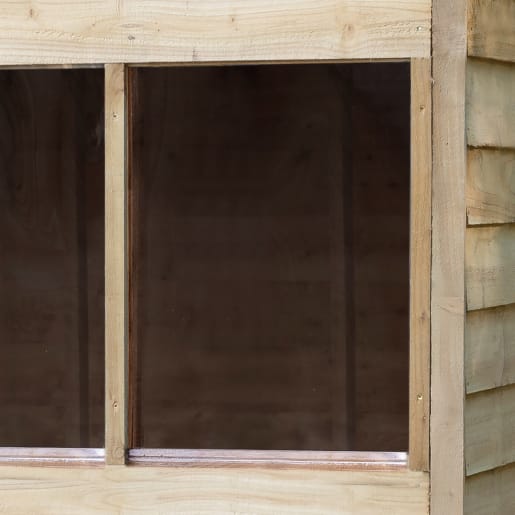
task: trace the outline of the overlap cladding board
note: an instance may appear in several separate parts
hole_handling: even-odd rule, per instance
[[[371,59],[401,59],[430,56],[431,22],[431,0],[425,0],[281,0],[234,0],[230,2],[214,2],[210,0],[126,0],[122,2],[118,0],[43,0],[36,2],[25,0],[0,0],[0,65],[37,65],[56,64],[228,62]]]

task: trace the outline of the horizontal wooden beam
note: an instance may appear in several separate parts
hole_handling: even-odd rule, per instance
[[[472,393],[508,385],[515,384],[515,304],[492,309],[469,312],[466,319],[466,338],[465,353],[466,385],[467,393]]]
[[[515,462],[515,386],[504,387],[472,395],[467,397],[465,411],[465,452],[466,474],[471,475],[500,467]]]
[[[515,188],[513,184],[515,177],[515,150],[478,149],[470,148],[468,152],[467,187],[467,221],[468,225],[487,224],[498,224],[515,222]]]
[[[227,2],[177,0],[166,2],[159,0],[108,0],[93,3],[80,0],[41,0],[37,2],[0,0],[0,65],[26,65],[72,63],[151,63],[216,62],[284,60],[288,61],[332,59],[388,59],[430,56],[431,0],[339,0],[234,0]]]
[[[406,515],[428,515],[428,473],[407,471],[363,472],[301,470],[274,470],[254,468],[204,468],[193,467],[177,468],[136,466],[73,468],[54,468],[5,466],[0,469],[0,506],[3,512],[12,514],[33,513],[40,515],[104,515],[123,513],[242,513],[264,514],[279,513],[286,515],[317,515],[324,513],[381,515],[385,514]]]
[[[466,265],[465,270],[466,276],[467,310],[473,310],[501,306],[515,303],[515,224],[505,224],[499,226],[469,227],[466,232]]]
[[[469,0],[469,9],[468,52],[470,56],[493,59],[515,62],[515,2],[511,0]]]
[[[466,97],[467,111],[467,142],[469,146],[478,147],[498,147],[515,148],[515,66],[506,63],[469,59],[467,65],[467,93]]]

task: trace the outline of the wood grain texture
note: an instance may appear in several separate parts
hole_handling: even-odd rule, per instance
[[[467,310],[473,310],[494,307],[515,303],[515,224],[507,224],[499,226],[475,227],[468,228],[466,232],[466,278]]]
[[[515,462],[515,386],[513,385],[467,396],[465,416],[465,459],[467,475],[471,475],[489,470]]]
[[[476,149],[472,148],[468,150],[467,189],[467,221],[468,225],[511,223],[515,221],[515,150]]]
[[[469,56],[515,62],[515,2],[511,0],[469,0],[468,17],[468,52]]]
[[[430,0],[374,0],[364,3],[360,0],[279,0],[237,0],[225,2],[175,0],[170,2],[155,0],[109,0],[102,2],[71,0],[30,2],[2,0],[0,4],[0,64],[31,64],[141,62],[187,62],[374,58],[378,59],[420,57],[430,56]]]
[[[106,420],[106,433],[105,437],[106,459],[107,464],[124,464],[128,438],[127,419],[127,400],[128,394],[126,384],[128,326],[126,305],[127,287],[126,237],[126,153],[125,149],[126,111],[125,66],[120,64],[106,65],[105,75],[105,243],[105,342],[106,390],[105,394]]]
[[[410,428],[410,448],[409,452],[410,468],[414,470],[429,470],[429,465],[430,354],[431,270],[431,181],[432,159],[431,109],[432,93],[431,60],[414,59],[411,64],[411,219],[410,242]]]
[[[507,385],[515,384],[515,304],[494,309],[473,311],[467,314],[466,329],[466,380],[467,394]]]
[[[506,147],[515,148],[515,66],[510,64],[474,59],[469,59],[467,65],[467,91],[466,95],[467,123],[467,142],[469,146],[478,147]]]
[[[515,512],[515,466],[510,466],[466,478],[465,488],[466,494],[464,515],[513,515]]]
[[[464,324],[465,310],[464,257],[466,216],[465,201],[466,156],[465,139],[466,29],[466,0],[433,0],[433,183],[431,340],[431,514],[436,515],[461,514],[463,510],[464,459],[463,438],[464,396]]]
[[[125,466],[102,468],[49,468],[7,467],[0,467],[0,506],[3,512],[15,515],[34,513],[41,515],[90,515],[170,513],[179,514],[236,513],[302,515],[428,515],[428,477],[426,473],[402,471],[396,472],[359,472],[292,470],[175,468]]]

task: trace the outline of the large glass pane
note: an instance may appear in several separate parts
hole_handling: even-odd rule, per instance
[[[406,450],[408,429],[409,167],[409,66],[403,65],[304,65],[142,69],[135,71],[132,83],[132,268],[131,367],[134,405],[133,440],[134,447],[347,450]]]
[[[103,70],[58,70],[0,71],[0,414],[0,446],[83,447],[103,447],[104,393],[104,322],[103,231],[104,217]]]

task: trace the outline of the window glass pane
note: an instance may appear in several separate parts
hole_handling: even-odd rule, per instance
[[[104,219],[103,70],[58,70],[0,71],[0,268],[0,446],[79,447],[103,447],[104,324],[103,229]]]
[[[133,73],[131,194],[132,216],[131,334],[134,405],[133,440],[134,447],[347,450],[406,450],[408,433],[409,167],[409,65],[298,65],[141,69]]]

